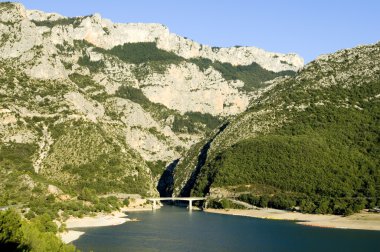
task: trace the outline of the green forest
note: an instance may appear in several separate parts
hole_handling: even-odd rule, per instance
[[[311,105],[302,112],[286,111],[288,117],[293,119],[268,134],[261,134],[256,137],[240,141],[219,154],[203,168],[196,184],[193,194],[202,195],[207,194],[211,185],[215,187],[220,187],[241,185],[264,186],[276,189],[270,193],[261,195],[254,193],[242,196],[242,200],[260,206],[287,209],[298,206],[303,212],[312,213],[330,213],[347,215],[365,208],[370,208],[380,204],[380,109],[379,102],[364,99],[380,92],[380,82],[373,82],[368,84],[347,89],[334,86],[322,92],[318,90],[309,92],[302,97],[296,96],[297,92],[293,92],[292,100],[298,100],[309,99],[314,96],[322,96],[338,103],[325,106],[319,106]],[[347,100],[353,105],[348,107],[339,105],[341,100]]]

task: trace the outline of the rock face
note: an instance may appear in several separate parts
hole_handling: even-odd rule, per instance
[[[21,4],[3,4],[0,16],[0,30],[2,37],[0,52],[0,59],[13,59],[22,64],[23,71],[33,78],[46,79],[66,79],[73,69],[64,68],[69,64],[75,64],[83,53],[76,50],[67,55],[63,55],[60,49],[75,46],[75,41],[86,41],[98,48],[109,49],[128,43],[155,42],[158,48],[175,54],[185,59],[196,58],[203,58],[226,63],[230,63],[235,66],[256,63],[263,68],[274,72],[289,71],[296,71],[303,66],[303,60],[295,54],[288,54],[272,53],[252,47],[212,48],[202,45],[169,32],[168,28],[160,24],[145,24],[141,23],[115,24],[109,20],[101,18],[99,14],[85,17],[67,18],[59,15],[32,10],[26,10]],[[250,96],[236,89],[243,84],[224,80],[222,76],[209,69],[201,72],[193,63],[179,65],[173,65],[163,74],[157,74],[143,80],[143,85],[151,85],[143,91],[152,101],[161,103],[171,108],[182,112],[191,111],[209,113],[215,115],[230,115],[242,112],[247,106]],[[106,73],[97,79],[109,79],[118,72],[126,72],[127,66],[111,66],[106,62]],[[84,52],[91,62],[107,61],[103,55],[96,52],[90,47]],[[135,78],[125,78],[121,81],[138,82]],[[215,101],[207,102],[212,92]],[[108,88],[114,83],[109,83]],[[172,93],[169,98],[167,93]]]
[[[211,68],[202,73],[195,64],[182,64],[178,66],[172,66],[167,70],[167,74],[163,75],[159,74],[153,74],[141,83],[143,93],[152,101],[163,104],[167,107],[178,110],[182,113],[193,111],[215,115],[222,115],[224,116],[237,114],[245,110],[249,103],[250,95],[245,95],[237,89],[245,84],[240,81],[226,81],[219,72]],[[232,103],[234,106],[227,106]]]
[[[138,23],[116,24],[96,14],[90,16],[70,18],[53,13],[46,13],[36,10],[27,10],[19,3],[0,3],[0,73],[1,77],[0,96],[0,146],[20,146],[34,151],[27,158],[35,172],[65,186],[78,186],[95,181],[102,186],[104,192],[122,187],[133,192],[155,194],[155,184],[167,165],[180,158],[182,154],[230,116],[234,116],[246,110],[253,97],[257,97],[273,78],[294,73],[303,67],[303,59],[294,54],[273,53],[252,47],[212,48],[169,32],[168,28],[160,24],[148,24]],[[115,180],[114,188],[107,184],[107,179]]]
[[[158,47],[164,50],[173,52],[187,59],[192,58],[201,57],[228,63],[235,65],[248,65],[254,62],[259,64],[266,69],[276,72],[287,70],[291,70],[296,71],[302,67],[304,62],[302,58],[295,54],[284,54],[267,52],[261,49],[252,47],[213,48],[179,36],[170,32],[166,26],[159,24],[129,23],[127,24],[116,24],[107,19],[103,19],[98,13],[94,15],[82,18],[81,22],[75,27],[68,27],[64,30],[65,36],[62,36],[62,29],[53,29],[52,33],[55,43],[60,43],[69,38],[80,40],[85,40],[99,47],[107,49],[127,43],[148,42],[156,42]],[[66,18],[56,14],[25,10],[21,5],[18,5],[15,16],[21,16],[33,21],[54,21]],[[7,14],[4,19],[10,18],[11,14]]]

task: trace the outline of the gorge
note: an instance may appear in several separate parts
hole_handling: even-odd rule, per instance
[[[0,221],[15,218],[17,229],[44,233],[48,241],[69,218],[98,213],[110,213],[125,206],[147,208],[146,198],[167,197],[206,197],[208,207],[216,209],[255,207],[280,209],[300,213],[348,216],[366,209],[375,211],[380,204],[380,43],[360,46],[321,56],[307,64],[297,54],[269,52],[255,47],[236,46],[227,48],[211,47],[172,33],[163,24],[127,23],[114,23],[98,14],[75,17],[27,9],[20,3],[0,2],[0,206],[17,209],[0,213]],[[12,239],[0,236],[0,244],[33,246],[33,236],[26,242],[15,234]],[[193,216],[208,216],[196,212]],[[1,234],[8,230],[0,226]]]

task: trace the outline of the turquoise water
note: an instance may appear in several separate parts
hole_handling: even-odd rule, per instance
[[[129,218],[138,218],[141,222],[130,222],[117,226],[94,228],[79,229],[87,232],[79,239],[73,243],[83,251],[156,251],[291,251],[380,251],[380,231],[363,231],[319,228],[297,225],[292,222],[284,221],[265,220],[253,218],[213,214],[196,211],[189,213],[186,209],[172,206],[166,206],[161,209],[150,212],[129,213]]]

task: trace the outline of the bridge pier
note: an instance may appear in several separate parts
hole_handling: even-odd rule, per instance
[[[152,209],[153,210],[157,209],[156,208],[156,200],[153,200]]]
[[[152,210],[155,210],[157,207],[157,202],[159,202],[163,200],[180,201],[188,201],[188,207],[189,211],[192,211],[192,202],[195,201],[203,201],[207,199],[204,197],[163,197],[161,198],[148,198],[147,200],[151,201],[152,203]]]

